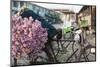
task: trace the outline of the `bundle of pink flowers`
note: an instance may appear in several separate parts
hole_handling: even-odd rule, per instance
[[[27,54],[32,53],[32,56],[35,57],[36,57],[39,52],[41,52],[41,49],[45,47],[45,43],[46,43],[48,39],[47,35],[48,36],[46,28],[44,28],[41,26],[41,22],[37,20],[33,21],[34,19],[31,17],[27,18],[23,18],[20,16],[15,15],[13,16],[12,17],[11,23],[12,25],[12,46],[11,44],[12,51],[11,49],[12,53],[12,56],[17,59],[23,57],[21,56],[29,55]]]

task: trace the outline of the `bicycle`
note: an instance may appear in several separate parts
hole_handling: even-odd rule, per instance
[[[90,54],[95,55],[95,51],[96,47],[90,44],[87,39],[86,32],[84,29],[85,28],[80,29],[83,31],[80,33],[80,43],[79,44],[80,48],[79,55],[78,53],[76,57],[77,59],[75,60],[79,62],[83,60],[80,59],[83,59],[86,61],[91,61],[91,59],[89,59],[89,55],[92,55]],[[73,52],[74,50],[74,46],[76,45],[73,45]],[[93,52],[91,50],[92,48]],[[88,45],[85,45],[86,44]],[[83,55],[83,58],[82,57]]]
[[[72,45],[71,50],[72,48],[71,52],[72,50],[72,54],[67,58],[66,62],[78,62],[83,61],[81,59],[84,59],[86,61],[90,61],[92,60],[88,58],[89,56],[89,55],[93,54],[91,55],[95,55],[95,50],[96,47],[91,45],[90,43],[89,45],[89,41],[88,43],[86,39],[86,34],[85,30],[78,29],[70,32],[70,37],[66,39],[61,39],[55,40],[57,39],[53,40],[56,41],[58,45],[58,51],[59,52],[55,53],[56,58],[58,56],[60,51],[66,51],[70,45]],[[76,41],[74,40],[76,39],[74,39],[77,34],[80,38]],[[67,42],[69,42],[66,46],[62,46]],[[59,45],[61,45],[62,50],[60,50]],[[94,52],[91,52],[91,49],[94,50]],[[87,45],[84,45],[86,41]],[[74,56],[74,60],[70,60],[73,59]],[[59,36],[59,35],[58,34],[58,36]],[[66,50],[63,50],[64,49]],[[63,55],[63,54],[62,53],[62,55]],[[82,57],[83,55],[83,58]]]

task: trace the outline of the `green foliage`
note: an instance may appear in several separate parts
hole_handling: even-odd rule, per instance
[[[88,25],[88,20],[81,20],[80,27],[87,27]]]
[[[68,33],[66,32],[71,32],[71,30],[72,32],[71,27],[68,27],[63,29],[64,30],[64,34]]]

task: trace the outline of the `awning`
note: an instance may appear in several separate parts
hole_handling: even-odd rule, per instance
[[[36,3],[32,2],[32,3],[40,6],[48,9],[55,10],[67,10],[65,11],[69,10],[74,12],[77,13],[80,11],[83,6],[77,5],[73,5],[67,4],[69,5],[65,4],[67,5],[63,4],[56,4],[44,3]]]

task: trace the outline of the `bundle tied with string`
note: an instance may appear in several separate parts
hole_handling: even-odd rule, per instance
[[[24,56],[25,56],[25,54],[28,55],[31,58],[32,62],[34,62],[34,59],[36,59],[37,56],[39,55],[37,55],[38,53],[41,52],[42,47],[44,52],[45,51],[48,57],[50,57],[50,60],[52,55],[51,52],[49,52],[49,49],[52,49],[50,48],[48,49],[48,47],[52,44],[49,43],[52,41],[52,38],[57,34],[57,30],[51,24],[49,24],[49,22],[46,21],[45,19],[43,19],[43,17],[40,16],[34,12],[36,13],[29,9],[28,8],[24,8],[20,10],[16,15],[17,15],[12,17],[12,26],[14,26],[15,28],[16,24],[14,23],[19,22],[19,25],[18,26],[20,26],[20,23],[22,23],[23,24],[23,21],[25,21],[26,27],[28,24],[30,24],[28,27],[30,27],[30,25],[34,26],[32,27],[32,30],[35,30],[36,29],[36,31],[32,31],[33,34],[32,34],[33,39],[32,39],[33,41],[31,42],[31,41],[25,43],[28,43],[28,44],[31,43],[31,46],[34,45],[34,47],[31,50],[30,47],[28,46],[28,50],[26,52],[23,53],[22,50],[21,50],[21,52],[19,52],[19,54],[15,54],[15,53],[18,53],[18,52],[16,52],[16,50],[14,50],[14,47],[12,51],[12,55],[13,55],[13,57],[17,58],[17,57],[20,57],[20,56],[16,56],[21,54],[23,56],[24,53]],[[39,43],[38,45],[37,44],[32,44],[32,43]],[[17,47],[14,44],[15,48]],[[26,22],[26,20],[29,20]],[[30,24],[30,21],[31,21],[31,24]],[[19,18],[21,19],[19,20]],[[19,15],[21,15],[19,16]],[[30,16],[32,16],[30,17]],[[35,19],[33,20],[33,19]],[[15,20],[17,20],[15,21]],[[35,26],[37,26],[35,27]],[[34,27],[34,29],[33,28]],[[20,29],[20,30],[22,30]],[[36,31],[38,31],[36,32]],[[33,19],[32,18],[33,18]],[[21,20],[21,21],[20,20]],[[19,22],[20,21],[20,22]],[[34,21],[34,22],[33,22]],[[13,29],[13,28],[12,28]],[[33,35],[34,34],[34,35]],[[13,35],[14,36],[14,35]],[[25,38],[26,38],[26,37]],[[35,41],[36,41],[36,42]],[[45,43],[46,43],[46,44]],[[45,45],[44,44],[45,44]],[[45,47],[45,48],[44,48]],[[21,48],[20,49],[21,49]]]

